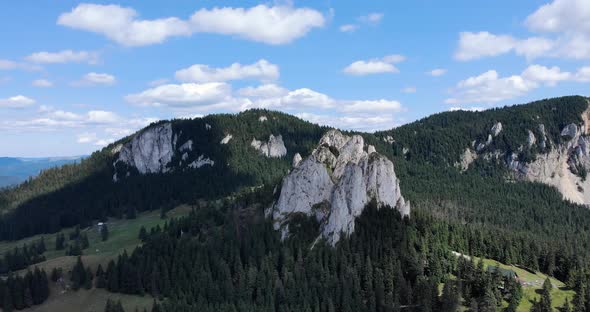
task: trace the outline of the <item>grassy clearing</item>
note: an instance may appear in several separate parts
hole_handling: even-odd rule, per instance
[[[93,289],[89,290],[81,289],[76,292],[71,291],[60,294],[58,289],[52,288],[51,290],[52,294],[48,300],[40,306],[36,306],[31,308],[22,310],[28,312],[51,312],[55,311],[66,312],[103,312],[108,298],[116,301],[121,300],[124,307],[125,311],[143,311],[144,309],[151,310],[153,299],[148,296],[144,297],[110,293],[103,289]]]
[[[162,226],[166,221],[161,219],[159,211],[138,214],[137,219],[112,219],[108,220],[109,237],[107,241],[102,241],[101,236],[95,225],[80,231],[87,234],[90,245],[87,249],[83,250],[82,260],[86,266],[90,266],[94,272],[100,263],[106,268],[108,261],[115,258],[125,250],[131,253],[134,248],[140,244],[138,236],[142,226],[149,230],[158,225]],[[51,293],[49,299],[42,305],[23,310],[36,312],[45,311],[62,311],[66,312],[83,311],[103,311],[107,299],[121,300],[126,311],[134,311],[137,307],[141,312],[145,308],[150,311],[153,299],[149,296],[142,297],[110,293],[102,289],[80,290],[76,292],[70,291],[63,293],[50,281]],[[55,250],[55,242],[56,234],[40,235],[13,242],[0,242],[0,256],[16,247],[36,241],[44,237],[47,250],[44,254],[47,260],[43,262],[33,265],[43,269],[50,275],[53,268],[61,268],[66,272],[70,271],[76,261],[77,257],[71,256],[65,256],[65,250]],[[184,205],[167,212],[168,218],[185,216],[190,212],[191,208]],[[73,227],[61,231],[68,238],[68,234],[73,231]],[[18,273],[25,273],[25,269]]]
[[[514,271],[525,284],[523,287],[523,297],[517,311],[522,312],[526,312],[530,311],[534,299],[540,300],[540,292],[543,283],[548,276],[539,272],[533,273],[528,271],[511,265],[507,265],[491,259],[483,259],[485,267],[492,266],[498,266],[501,268]],[[565,302],[567,297],[571,304],[575,291],[567,289],[564,283],[554,278],[550,278],[553,288],[551,292],[552,301],[552,305],[556,311],[559,311],[555,308],[561,307]],[[479,258],[475,257],[476,262],[480,260]]]
[[[94,226],[81,230],[82,233],[86,233],[89,239],[90,247],[82,251],[84,255],[91,255],[100,256],[104,258],[111,258],[117,256],[122,250],[127,249],[130,253],[140,242],[138,235],[141,227],[144,226],[147,230],[158,225],[162,226],[166,220],[160,219],[159,211],[154,211],[138,214],[136,219],[108,219],[109,240],[103,242],[96,226]],[[56,234],[48,234],[38,235],[17,241],[9,242],[0,242],[0,256],[13,249],[36,241],[42,238],[43,236],[47,250],[44,254],[47,260],[50,260],[65,256],[65,250],[55,250],[55,242]],[[191,207],[183,205],[172,210],[167,213],[169,218],[187,215],[190,211]],[[68,228],[59,232],[65,234],[67,243],[69,234],[75,228]]]

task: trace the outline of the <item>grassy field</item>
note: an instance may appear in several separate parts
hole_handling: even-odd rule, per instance
[[[95,225],[80,231],[87,234],[90,245],[87,249],[83,250],[82,260],[86,266],[90,266],[94,271],[100,263],[106,268],[106,264],[125,250],[131,253],[134,248],[140,244],[138,236],[142,226],[149,230],[158,225],[162,226],[166,220],[161,220],[159,210],[140,214],[134,219],[112,219],[108,220],[109,237],[107,241],[102,241],[101,236]],[[63,293],[50,282],[52,291],[48,300],[44,304],[22,311],[62,311],[66,312],[83,311],[103,311],[107,299],[121,300],[126,311],[135,311],[136,306],[142,312],[144,307],[149,311],[153,302],[150,296],[142,297],[117,294],[113,294],[101,289],[81,290],[76,292],[70,291]],[[55,233],[50,235],[40,235],[13,242],[0,242],[0,256],[18,246],[36,241],[43,237],[47,248],[45,253],[46,261],[34,265],[45,270],[49,275],[53,268],[62,268],[66,273],[72,268],[76,261],[77,257],[71,256],[65,256],[65,250],[55,250]],[[192,209],[188,206],[180,206],[166,213],[169,218],[187,215]],[[68,234],[73,231],[73,227],[62,231],[68,240]],[[18,273],[27,272],[24,270]]]
[[[506,265],[497,261],[488,259],[483,259],[485,267],[491,266],[495,267],[498,266],[501,268],[514,271],[522,282],[524,282],[523,289],[523,297],[517,311],[520,312],[529,312],[532,306],[533,299],[540,300],[540,292],[543,283],[547,277],[546,275],[538,272],[536,273],[532,273],[526,270],[510,265]],[[550,278],[553,288],[551,292],[552,304],[555,311],[559,311],[555,308],[562,307],[567,297],[571,304],[571,302],[575,291],[567,289],[564,283],[554,278]],[[479,258],[475,257],[475,262],[479,261]]]

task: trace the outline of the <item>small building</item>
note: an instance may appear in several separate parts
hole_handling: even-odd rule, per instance
[[[493,266],[488,266],[487,269],[488,272],[492,273],[496,271],[498,271],[503,277],[510,278],[517,280],[518,280],[518,276],[516,272],[512,270],[502,268]]]
[[[107,223],[105,222],[98,222],[97,224],[97,228],[98,232],[101,232],[103,228],[103,227],[107,226]]]

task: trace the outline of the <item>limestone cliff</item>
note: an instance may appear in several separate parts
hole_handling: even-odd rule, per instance
[[[169,164],[174,156],[176,144],[176,136],[173,137],[172,127],[170,123],[166,123],[145,130],[134,136],[132,140],[121,147],[119,153],[118,159],[113,163],[114,167],[119,161],[131,167],[135,167],[141,174],[167,172]],[[183,149],[192,147],[192,142],[187,145],[183,145]],[[116,172],[113,178],[116,182],[118,178]]]
[[[276,230],[281,228],[284,238],[288,233],[288,226],[290,218],[294,213],[302,213],[309,216],[313,216],[320,222],[322,235],[332,244],[338,242],[342,233],[348,235],[354,231],[355,218],[360,215],[368,202],[375,200],[381,208],[386,206],[399,210],[402,215],[408,215],[410,207],[401,194],[398,180],[395,174],[393,162],[376,152],[374,147],[365,145],[362,137],[357,135],[347,136],[336,130],[330,130],[321,138],[319,146],[304,160],[295,159],[293,169],[284,179],[279,199],[272,209],[272,216]]]

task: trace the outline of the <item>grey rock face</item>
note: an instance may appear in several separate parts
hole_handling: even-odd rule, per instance
[[[223,144],[228,144],[229,142],[233,137],[231,134],[227,134],[220,142],[220,144],[225,145]]]
[[[566,127],[562,129],[561,134],[561,136],[573,138],[576,137],[576,136],[578,132],[578,127],[577,125],[572,123],[572,124],[567,125]]]
[[[200,168],[206,165],[212,166],[214,165],[214,161],[210,159],[205,157],[204,155],[200,155],[198,159],[192,162],[187,166],[194,169]]]
[[[533,146],[536,142],[536,138],[534,134],[531,130],[527,130],[528,134],[527,140],[527,144],[529,148]]]
[[[275,136],[271,134],[269,138],[268,142],[259,141],[254,138],[251,143],[251,146],[257,150],[263,155],[267,157],[275,158],[279,158],[284,156],[287,154],[287,150],[285,146],[281,135]]]
[[[193,141],[191,140],[186,141],[183,145],[179,147],[179,151],[182,152],[188,151],[192,151],[193,147]]]
[[[138,134],[129,142],[122,147],[119,152],[119,156],[114,165],[119,162],[123,162],[129,166],[134,167],[142,174],[168,172],[167,166],[170,162],[174,154],[176,144],[176,140],[173,136],[172,128],[170,123],[165,124],[150,128]]]
[[[260,116],[258,120],[261,122],[267,121],[268,119],[267,117],[263,115],[264,116]]]
[[[292,167],[294,168],[298,166],[302,160],[302,158],[300,154],[298,153],[297,152],[294,156],[293,160],[292,161]]]
[[[318,147],[312,152],[311,156],[302,161],[284,178],[280,196],[272,212],[275,228],[283,230],[283,234],[288,233],[288,221],[293,213],[302,213],[309,216],[314,216],[321,224],[322,236],[326,238],[331,244],[335,244],[340,238],[341,233],[348,235],[354,231],[354,219],[360,215],[368,202],[374,200],[378,203],[379,207],[388,206],[399,210],[404,216],[409,214],[409,206],[402,197],[393,164],[390,160],[374,151],[374,148],[367,148],[371,153],[363,151],[365,146],[363,138],[357,135],[349,137],[336,130],[330,130],[322,138]]]
[[[491,134],[495,137],[499,135],[502,130],[502,124],[499,122],[498,122],[493,126],[492,126],[491,130]]]

